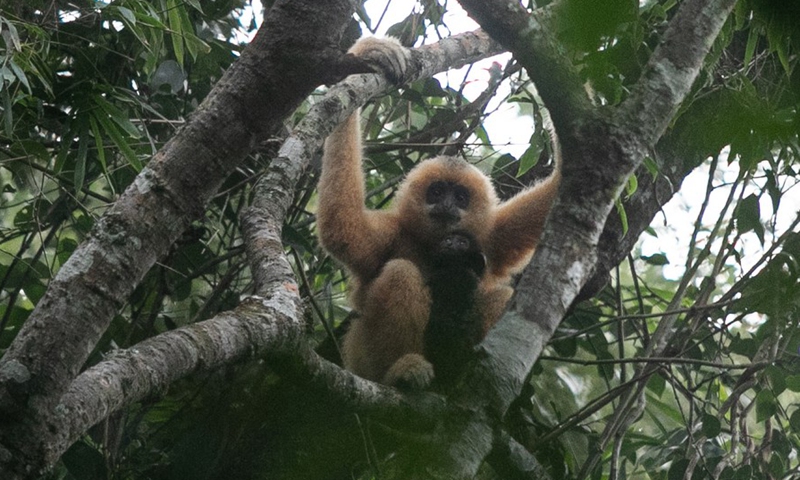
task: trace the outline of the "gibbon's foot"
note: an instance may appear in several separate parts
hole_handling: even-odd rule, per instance
[[[378,73],[382,73],[389,81],[396,85],[403,83],[411,58],[411,54],[410,50],[402,46],[397,39],[389,37],[385,38],[366,37],[361,39],[354,45],[350,48],[349,53],[364,61]]]
[[[382,383],[402,389],[411,390],[422,390],[428,387],[432,383],[434,376],[434,370],[432,364],[425,359],[421,354],[411,353],[404,355],[395,362],[385,375]]]
[[[447,235],[439,244],[435,256],[435,267],[442,269],[453,269],[464,268],[475,274],[478,278],[482,277],[486,267],[486,257],[480,250],[475,240],[468,234],[457,232]]]

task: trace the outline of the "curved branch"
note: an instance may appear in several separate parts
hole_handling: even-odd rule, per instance
[[[302,304],[291,268],[285,256],[279,232],[293,196],[294,186],[310,159],[336,124],[372,97],[392,88],[380,75],[357,75],[332,88],[326,96],[312,108],[281,148],[269,171],[257,185],[254,205],[242,214],[242,231],[260,297],[251,297],[234,310],[209,320],[177,329],[146,340],[129,349],[115,352],[108,358],[84,372],[71,384],[59,403],[59,414],[52,422],[57,435],[48,445],[47,460],[52,462],[90,427],[115,411],[141,399],[162,392],[174,381],[194,373],[209,371],[227,364],[264,355],[294,366],[288,374],[313,386],[343,407],[388,418],[402,414],[403,418],[433,418],[444,409],[443,399],[436,395],[404,396],[397,391],[359,378],[322,359],[313,352],[306,341]],[[499,47],[480,31],[452,37],[414,51],[415,63],[411,78],[427,78],[431,74],[496,54]]]
[[[401,415],[405,418],[432,418],[443,409],[443,399],[436,395],[418,395],[410,398],[393,389],[364,380],[319,357],[307,344],[301,305],[295,289],[287,285],[273,290],[268,298],[250,297],[234,310],[211,319],[164,333],[139,343],[133,348],[114,352],[104,361],[82,373],[71,385],[59,404],[60,420],[57,439],[49,445],[51,458],[55,459],[92,426],[113,412],[144,398],[162,393],[175,381],[192,373],[212,371],[224,365],[265,356],[269,359],[278,359],[293,366],[291,375],[326,394],[342,408],[365,412],[378,412],[385,416]]]
[[[40,470],[51,454],[46,445],[52,434],[48,424],[59,423],[56,410],[58,400],[76,376],[119,308],[157,259],[165,254],[191,221],[202,216],[206,204],[224,180],[248,154],[253,143],[275,129],[317,85],[330,80],[341,54],[335,47],[353,10],[351,0],[297,1],[276,1],[256,36],[179,133],[159,151],[109,211],[96,223],[90,237],[79,246],[49,285],[48,290],[0,361],[0,415],[4,422],[0,432],[0,477],[11,478]]]

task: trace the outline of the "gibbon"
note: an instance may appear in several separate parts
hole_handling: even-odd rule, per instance
[[[456,376],[458,363],[497,321],[513,292],[509,281],[532,257],[560,181],[560,165],[550,177],[501,203],[488,176],[462,158],[438,157],[420,162],[400,185],[392,206],[384,210],[366,209],[359,112],[355,113],[338,126],[326,141],[319,184],[318,231],[322,246],[350,272],[350,304],[358,314],[345,336],[342,349],[345,368],[364,378],[390,385],[422,389],[430,385],[436,375],[446,378]],[[363,38],[349,52],[396,81],[402,78],[410,59],[410,52],[393,39]]]
[[[445,236],[424,266],[430,267],[427,282],[431,298],[429,318],[424,334],[423,349],[424,356],[432,365],[435,376],[434,383],[437,388],[446,390],[456,382],[472,358],[473,348],[484,336],[484,322],[479,309],[475,308],[476,293],[486,267],[486,259],[474,238],[467,232],[456,232]]]

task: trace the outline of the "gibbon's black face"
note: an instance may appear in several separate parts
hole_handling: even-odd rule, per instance
[[[451,181],[438,180],[431,183],[426,191],[425,200],[428,214],[435,222],[447,225],[455,223],[461,220],[462,212],[469,207],[470,199],[470,193],[468,189],[462,185]]]

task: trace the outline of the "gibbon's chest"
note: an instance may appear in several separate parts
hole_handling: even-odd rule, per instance
[[[416,236],[411,232],[400,231],[393,243],[391,250],[385,263],[391,260],[398,259],[406,260],[415,265],[426,278],[429,274],[430,256],[434,248],[433,244],[429,244]]]

